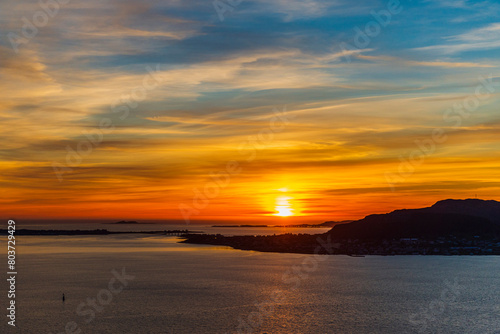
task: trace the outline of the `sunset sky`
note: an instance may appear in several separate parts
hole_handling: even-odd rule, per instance
[[[366,214],[432,205],[435,201],[448,198],[500,199],[500,4],[495,1],[438,0],[418,1],[277,0],[273,1],[250,0],[226,2],[200,1],[63,1],[55,7],[54,0],[45,0],[48,16],[37,1],[0,2],[0,180],[1,184],[0,215],[10,219],[92,219],[211,220],[289,223],[363,218]]]

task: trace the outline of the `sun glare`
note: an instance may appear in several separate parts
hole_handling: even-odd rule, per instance
[[[274,215],[283,217],[292,216],[293,214],[292,209],[284,207],[276,207],[276,209],[277,213]]]
[[[285,196],[281,196],[276,199],[276,204],[275,209],[276,213],[274,215],[283,217],[292,216],[294,215],[293,210],[289,201],[290,197]]]

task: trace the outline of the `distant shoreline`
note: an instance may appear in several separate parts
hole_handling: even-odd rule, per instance
[[[348,222],[352,222],[350,221],[344,221],[342,222],[327,222],[319,224],[306,224],[284,225],[251,225],[247,224],[239,225],[213,225],[210,227],[221,228],[330,228],[338,224],[342,224]]]
[[[110,231],[105,229],[85,230],[38,230],[24,229],[20,229],[15,232],[16,235],[30,236],[28,235],[39,236],[50,236],[65,235],[69,236],[90,235],[100,235],[123,234],[145,234],[168,235],[176,235],[181,236],[187,234],[192,234],[194,235],[204,233],[201,231],[179,230],[146,231]],[[4,229],[0,229],[0,235],[7,235],[8,230]]]
[[[440,238],[432,240],[431,239],[361,240],[331,239],[328,233],[316,235],[306,234],[290,234],[264,235],[226,236],[219,234],[204,234],[200,231],[178,230],[148,231],[109,231],[105,229],[87,230],[35,230],[21,229],[16,231],[16,235],[25,236],[97,236],[135,234],[144,234],[162,236],[177,236],[183,239],[180,243],[198,244],[220,246],[228,246],[234,249],[264,252],[285,253],[316,254],[345,255],[356,257],[362,257],[366,255],[377,255],[381,256],[402,255],[444,255],[448,256],[463,255],[483,256],[490,255],[500,256],[500,240],[486,240],[465,238],[461,239],[454,238],[446,239]],[[0,229],[0,235],[8,235],[8,230]],[[320,244],[321,245],[319,253],[317,249]]]

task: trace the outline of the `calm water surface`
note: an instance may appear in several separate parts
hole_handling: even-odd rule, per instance
[[[320,261],[309,255],[262,253],[195,245],[177,244],[177,238],[137,235],[122,236],[54,237],[18,237],[17,329],[7,328],[5,318],[0,328],[2,333],[64,333],[67,322],[74,322],[81,333],[366,333],[500,333],[500,257],[473,257],[409,256],[356,258],[344,256],[322,256]],[[105,297],[113,269],[122,272],[135,276],[122,291],[112,296],[95,316],[88,324],[89,315],[79,315],[76,308],[90,298]],[[6,294],[2,292],[2,306],[7,304]],[[7,291],[6,282],[2,279],[1,291]],[[61,299],[63,291],[67,299],[63,304]],[[71,328],[67,333],[79,333]],[[7,247],[3,239],[0,247]]]

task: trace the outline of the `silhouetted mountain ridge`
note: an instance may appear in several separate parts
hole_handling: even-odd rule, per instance
[[[370,215],[360,220],[347,224],[337,225],[328,232],[331,236],[337,239],[384,239],[415,238],[432,239],[451,236],[462,237],[471,237],[494,238],[500,236],[500,202],[475,199],[459,200],[448,199],[438,202],[429,208],[396,210],[390,213]]]
[[[461,200],[448,199],[435,203],[432,207],[425,209],[427,212],[442,213],[452,213],[468,215],[486,218],[495,223],[500,224],[500,202],[492,200],[469,199]]]

